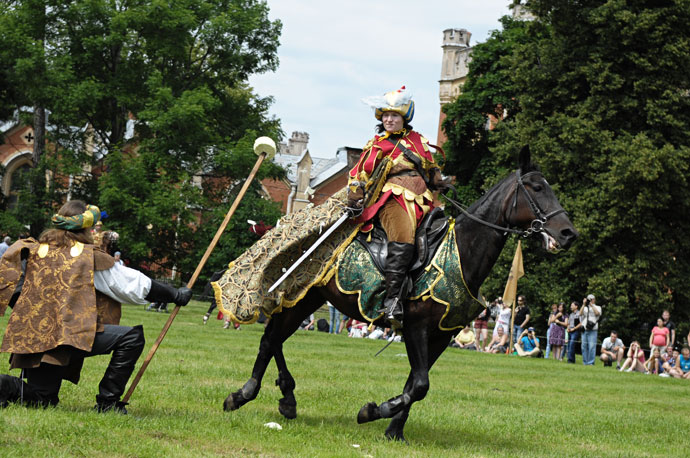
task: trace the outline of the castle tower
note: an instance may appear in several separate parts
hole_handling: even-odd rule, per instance
[[[439,97],[441,107],[446,104],[452,101],[460,94],[462,86],[466,80],[472,50],[470,43],[471,33],[464,29],[446,29],[443,33],[443,41],[442,46],[443,52],[441,78],[439,81]],[[442,123],[446,117],[441,108],[440,112],[437,139],[437,145],[443,145],[447,139],[442,129]]]
[[[301,132],[293,131],[290,140],[289,138],[287,144],[282,141],[279,145],[279,154],[288,154],[294,156],[301,156],[307,149],[309,138],[309,134],[305,132]]]

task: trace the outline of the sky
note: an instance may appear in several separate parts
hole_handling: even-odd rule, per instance
[[[350,0],[341,2],[317,0],[267,0],[271,20],[279,19],[283,25],[278,52],[280,62],[278,71],[250,77],[250,82],[259,96],[273,96],[275,101],[268,114],[280,118],[287,141],[293,131],[307,132],[309,136],[308,150],[313,157],[334,157],[338,148],[343,146],[362,147],[374,134],[376,122],[372,109],[360,100],[365,97],[379,95],[405,85],[413,94],[416,106],[412,127],[435,143],[439,113],[439,82],[441,71],[443,30],[450,28],[467,29],[471,34],[471,45],[485,41],[492,30],[500,29],[499,18],[510,13],[510,0],[387,0]]]

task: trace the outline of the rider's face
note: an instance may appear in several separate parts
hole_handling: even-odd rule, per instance
[[[383,113],[382,118],[383,126],[386,131],[391,133],[396,132],[402,129],[404,124],[403,121],[403,117],[399,113],[388,111]]]

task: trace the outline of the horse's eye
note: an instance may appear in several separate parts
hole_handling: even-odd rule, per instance
[[[540,192],[542,190],[542,186],[540,185],[535,185],[534,184],[533,189],[536,192]]]

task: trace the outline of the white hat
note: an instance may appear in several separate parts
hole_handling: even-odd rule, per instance
[[[595,296],[593,294],[589,294],[587,297],[587,299],[591,301],[591,300],[595,300]]]

